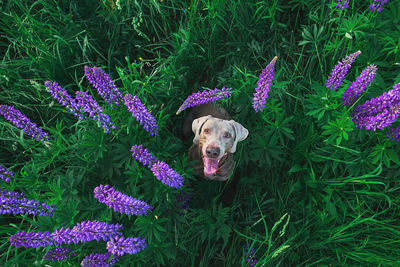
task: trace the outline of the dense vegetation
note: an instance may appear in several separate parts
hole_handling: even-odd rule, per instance
[[[124,225],[124,237],[145,237],[148,247],[136,254],[122,256],[115,266],[249,266],[246,246],[253,249],[260,266],[391,266],[400,264],[400,211],[398,143],[387,138],[388,129],[398,124],[376,131],[357,128],[352,118],[354,107],[383,94],[400,81],[400,1],[389,1],[381,12],[370,10],[371,0],[350,0],[348,9],[336,9],[337,1],[297,0],[284,1],[202,0],[195,1],[169,0],[106,0],[57,1],[53,0],[9,0],[0,2],[1,61],[0,66],[0,105],[14,106],[49,134],[50,140],[37,142],[0,115],[0,165],[15,174],[9,183],[0,180],[0,188],[25,193],[26,198],[56,205],[53,217],[3,214],[0,218],[0,261],[9,266],[78,266],[86,255],[106,252],[106,241],[64,245],[73,250],[68,259],[56,263],[42,258],[53,247],[25,248],[12,246],[8,239],[19,231],[54,231],[63,227],[72,227],[82,221],[93,220]],[[248,138],[237,145],[235,175],[226,183],[201,180],[194,176],[193,165],[187,161],[187,153],[193,139],[183,139],[182,124],[187,110],[178,115],[174,113],[192,92],[224,87],[232,88],[232,97],[217,102],[250,131]],[[158,135],[152,137],[124,107],[113,109],[98,94],[85,77],[84,66],[99,67],[110,75],[123,94],[129,93],[138,97],[158,122]],[[56,81],[72,95],[78,90],[85,91],[95,99],[118,128],[107,133],[93,120],[79,120],[53,98],[43,85],[46,80]],[[147,216],[119,214],[95,199],[93,189],[101,184],[113,186],[118,191],[146,202],[154,208]],[[178,189],[168,187],[157,180],[149,169],[132,157],[130,149],[134,144],[141,144],[185,178],[183,187]],[[275,75],[264,112],[254,112],[252,100],[261,71],[276,56]],[[377,65],[376,77],[352,106],[343,106],[343,93],[369,64]],[[337,62],[358,50],[362,52],[356,59],[337,91],[327,89],[325,83]]]

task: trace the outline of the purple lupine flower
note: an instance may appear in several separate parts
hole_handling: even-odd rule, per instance
[[[335,90],[340,86],[344,79],[348,71],[351,67],[352,62],[353,63],[357,56],[361,54],[361,50],[347,56],[340,61],[338,63],[334,68],[331,73],[331,74],[326,82],[326,88]]]
[[[85,66],[84,69],[85,75],[93,87],[97,89],[98,93],[102,96],[106,103],[112,103],[119,107],[120,103],[123,99],[123,96],[119,90],[115,85],[114,82],[107,73],[106,73],[101,69],[97,67],[93,67]],[[112,104],[110,108],[114,108]]]
[[[43,257],[43,259],[50,260],[54,262],[59,261],[65,260],[69,258],[69,256],[76,255],[76,253],[70,253],[74,250],[71,248],[56,247],[55,249],[52,249],[47,252]]]
[[[184,110],[191,107],[197,106],[202,104],[211,103],[221,99],[230,97],[232,93],[229,91],[233,88],[227,88],[223,87],[222,89],[218,89],[216,88],[213,90],[205,90],[201,92],[197,92],[190,95],[179,108],[175,115],[177,115],[183,111]]]
[[[136,120],[140,122],[140,123],[146,131],[150,133],[150,135],[154,136],[158,134],[158,126],[156,121],[154,117],[147,110],[145,106],[141,103],[140,99],[135,96],[130,95],[132,94],[127,93],[124,97],[124,104],[128,107],[128,111],[130,111],[135,118],[136,116]]]
[[[115,236],[117,237],[112,237],[107,243],[107,250],[114,255],[122,256],[126,253],[131,254],[135,254],[139,252],[140,251],[145,249],[147,245],[145,240],[144,238],[134,237],[130,237],[126,238],[122,237]]]
[[[165,184],[171,187],[178,188],[182,186],[183,186],[183,178],[166,164],[165,162],[159,161],[154,164],[153,165],[151,169],[153,173],[154,176],[164,184]]]
[[[11,214],[16,215],[20,214],[46,216],[52,216],[55,209],[55,205],[50,205],[50,206],[45,203],[40,203],[40,201],[29,200],[25,198],[24,194],[11,191],[4,190],[0,192],[0,214]]]
[[[115,256],[111,259],[109,258],[113,255],[111,253],[107,252],[108,253],[100,254],[102,253],[91,254],[87,256],[82,260],[81,265],[83,267],[94,267],[92,266],[99,267],[106,267],[114,265],[119,259],[119,257]]]
[[[48,133],[45,132],[23,114],[12,106],[4,105],[0,105],[0,115],[4,116],[6,120],[10,121],[12,124],[21,129],[27,134],[31,136],[37,140],[38,141],[44,141],[45,139],[49,139]]]
[[[268,97],[268,93],[270,90],[269,88],[272,84],[272,82],[274,78],[274,67],[277,59],[276,55],[268,65],[267,65],[265,69],[263,69],[258,81],[257,82],[257,86],[256,91],[253,95],[253,101],[252,105],[254,109],[256,112],[260,111],[262,112],[265,107],[266,103],[266,98]]]
[[[400,82],[399,84],[394,85],[392,90],[390,90],[382,95],[375,98],[370,99],[363,104],[356,107],[352,113],[353,121],[357,127],[364,128],[367,130],[371,130],[382,129],[386,127],[391,125],[398,118],[400,111]]]
[[[116,211],[130,215],[132,214],[141,216],[146,215],[152,210],[152,207],[145,202],[136,199],[130,196],[121,193],[108,185],[102,186],[104,185],[98,185],[94,190],[95,197],[102,203],[106,204],[110,208]]]
[[[38,247],[45,247],[53,244],[53,242],[51,239],[50,233],[46,231],[47,232],[39,232],[41,231],[36,232],[32,231],[30,232],[21,231],[16,233],[16,234],[9,237],[9,242],[13,245],[17,247],[18,247],[22,246],[26,248],[31,247],[35,248]]]
[[[399,126],[395,128],[390,128],[388,133],[387,134],[387,138],[390,138],[391,141],[397,140],[395,141],[400,142],[400,126]]]
[[[343,10],[348,8],[349,6],[349,0],[337,0],[337,3],[335,7],[339,10]]]
[[[76,100],[69,95],[65,89],[60,86],[57,82],[47,81],[45,81],[45,85],[47,90],[49,91],[53,98],[68,109],[74,116],[78,117],[79,121],[84,119],[80,113],[80,109],[76,102]]]
[[[86,92],[78,91],[76,91],[76,101],[78,106],[82,108],[84,112],[87,112],[89,116],[99,123],[102,128],[104,129],[105,133],[109,133],[110,132],[110,128],[115,129],[117,128],[115,127],[111,121],[109,115],[105,114],[103,110],[93,98],[90,94],[89,96]]]
[[[359,75],[353,83],[345,90],[343,97],[343,105],[347,105],[348,106],[352,105],[357,98],[363,91],[366,87],[368,87],[373,80],[375,76],[377,68],[376,65],[371,64],[365,69],[361,72],[360,77]]]
[[[253,247],[250,251],[248,246],[244,245],[246,261],[247,261],[247,266],[252,267],[257,265],[258,261],[255,256],[255,251]]]
[[[143,164],[149,168],[151,168],[157,161],[154,155],[151,152],[150,153],[146,147],[144,150],[142,145],[135,145],[131,147],[132,157],[134,157],[138,160]]]
[[[374,0],[374,1],[370,6],[370,10],[373,11],[377,10],[379,12],[383,11],[384,7],[385,4],[389,2],[389,0]]]
[[[76,244],[80,242],[82,243],[87,242],[94,240],[99,241],[102,239],[105,241],[109,238],[120,235],[123,228],[122,224],[111,224],[103,222],[95,221],[84,221],[79,223],[71,229],[62,227],[51,234],[51,236],[55,243],[60,245],[65,243],[69,244],[72,242]]]
[[[6,182],[9,182],[10,180],[14,175],[12,171],[8,171],[3,167],[0,164],[0,179]]]

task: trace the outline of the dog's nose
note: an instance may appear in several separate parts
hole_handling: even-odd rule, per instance
[[[211,158],[215,158],[218,157],[219,153],[220,153],[220,149],[217,147],[207,147],[206,152],[207,156]]]

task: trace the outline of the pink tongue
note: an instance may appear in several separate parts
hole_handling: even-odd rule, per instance
[[[206,176],[210,176],[216,173],[218,166],[218,161],[217,159],[213,159],[206,157],[203,158],[204,168],[204,173]]]

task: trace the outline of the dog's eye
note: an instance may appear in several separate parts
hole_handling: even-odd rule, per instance
[[[231,134],[227,132],[225,134],[224,132],[224,137],[227,138],[231,138]]]
[[[207,127],[205,130],[204,128],[204,133],[209,133],[210,131]]]

